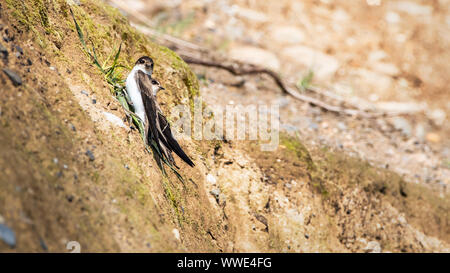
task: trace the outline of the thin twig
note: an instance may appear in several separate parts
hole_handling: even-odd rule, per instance
[[[273,78],[278,87],[285,93],[289,93],[288,89],[278,75],[274,72],[268,69],[262,68],[257,67],[252,65],[248,65],[248,68],[234,64],[228,65],[221,63],[193,58],[192,56],[187,56],[182,53],[180,54],[184,61],[188,63],[211,67],[216,67],[227,71],[236,76],[250,75],[255,74],[266,74]]]
[[[385,113],[368,113],[364,111],[356,109],[348,109],[338,106],[328,104],[318,99],[301,94],[285,85],[279,75],[269,69],[261,68],[251,65],[246,64],[247,67],[237,65],[237,62],[226,66],[225,62],[218,62],[202,60],[182,53],[179,53],[182,58],[188,63],[217,68],[225,70],[236,76],[250,75],[255,74],[265,74],[271,77],[279,88],[285,93],[297,99],[321,108],[327,111],[339,114],[344,114],[354,116],[360,116],[366,118],[371,118],[385,115]]]

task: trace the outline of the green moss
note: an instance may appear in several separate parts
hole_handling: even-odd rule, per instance
[[[179,224],[183,223],[185,219],[183,213],[180,212],[181,198],[181,196],[177,190],[172,187],[171,187],[170,183],[168,179],[164,177],[162,180],[164,191],[167,199],[170,203],[177,217]]]
[[[309,171],[315,171],[316,167],[307,148],[302,144],[298,138],[284,134],[281,134],[280,139],[280,144],[285,146],[286,148],[287,149],[295,153],[296,157],[300,160],[305,162]]]
[[[323,197],[327,198],[329,195],[329,191],[326,186],[326,183],[324,183],[324,176],[321,169],[317,165],[313,160],[309,151],[303,144],[298,137],[294,137],[283,133],[280,136],[280,144],[286,147],[287,150],[294,154],[297,160],[306,165],[306,169],[312,185]]]
[[[32,33],[36,42],[43,48],[47,48],[50,42],[54,43],[56,47],[60,47],[64,38],[64,31],[60,31],[57,24],[52,24],[49,13],[51,8],[55,12],[63,14],[61,15],[67,14],[67,3],[62,0],[35,0],[31,1],[17,0],[5,0],[8,8],[12,17],[16,18],[19,23]]]
[[[100,177],[100,173],[96,171],[92,174],[92,181],[96,184],[100,183],[99,182]]]
[[[189,67],[182,59],[179,55],[174,52],[166,47],[160,45],[159,49],[161,54],[168,60],[170,65],[174,70],[178,71],[185,86],[187,90],[191,111],[193,111],[194,107],[194,98],[200,95],[200,90],[198,81],[197,77]]]
[[[195,73],[194,73],[190,70],[189,69],[187,74],[183,79],[183,81],[186,87],[187,87],[189,100],[190,102],[191,112],[194,112],[194,98],[200,96],[199,85],[198,80],[196,77]]]
[[[168,48],[164,46],[159,46],[160,54],[164,55],[170,62],[170,64],[173,68],[183,70],[185,70],[186,66],[186,65],[179,55],[174,52]]]
[[[40,18],[40,20],[42,24],[45,28],[49,27],[49,21],[47,11],[45,7],[43,5],[42,1],[37,1],[38,5],[38,11]]]

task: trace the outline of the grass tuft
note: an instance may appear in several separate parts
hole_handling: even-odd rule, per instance
[[[297,83],[297,86],[300,90],[305,91],[311,84],[314,76],[314,72],[311,70],[309,70],[307,74]]]

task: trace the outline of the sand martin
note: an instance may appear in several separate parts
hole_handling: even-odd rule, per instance
[[[154,64],[153,60],[149,57],[143,56],[136,61],[135,65],[129,74],[126,80],[126,89],[133,105],[134,111],[139,118],[140,118],[142,122],[146,123],[146,117],[145,113],[146,113],[143,102],[137,79],[137,73],[138,71],[142,72],[149,77],[151,77],[153,70]]]
[[[161,153],[170,163],[176,166],[172,153],[173,151],[185,162],[192,167],[195,165],[182,149],[172,134],[169,123],[163,114],[157,102],[156,97],[157,93],[164,89],[158,81],[152,77],[153,68],[154,64],[151,58],[145,56],[138,59],[134,67],[128,76],[126,82],[126,88],[132,102],[136,115],[144,122],[146,135],[146,142],[150,144],[153,139]]]

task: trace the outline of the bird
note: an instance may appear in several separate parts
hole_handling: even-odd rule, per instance
[[[192,167],[196,166],[186,154],[172,134],[170,126],[159,105],[156,99],[157,93],[165,89],[158,80],[152,78],[154,63],[152,59],[147,56],[143,56],[136,61],[135,65],[127,77],[126,82],[126,88],[135,112],[144,124],[145,132],[144,138],[147,144],[154,143],[161,154],[171,164],[178,168],[171,153],[174,152],[186,163]]]
[[[153,60],[147,56],[143,56],[138,59],[127,77],[126,82],[126,89],[131,101],[135,113],[141,120],[144,124],[146,121],[146,114],[143,102],[136,75],[140,71],[147,75],[151,77],[153,72],[154,64]]]

